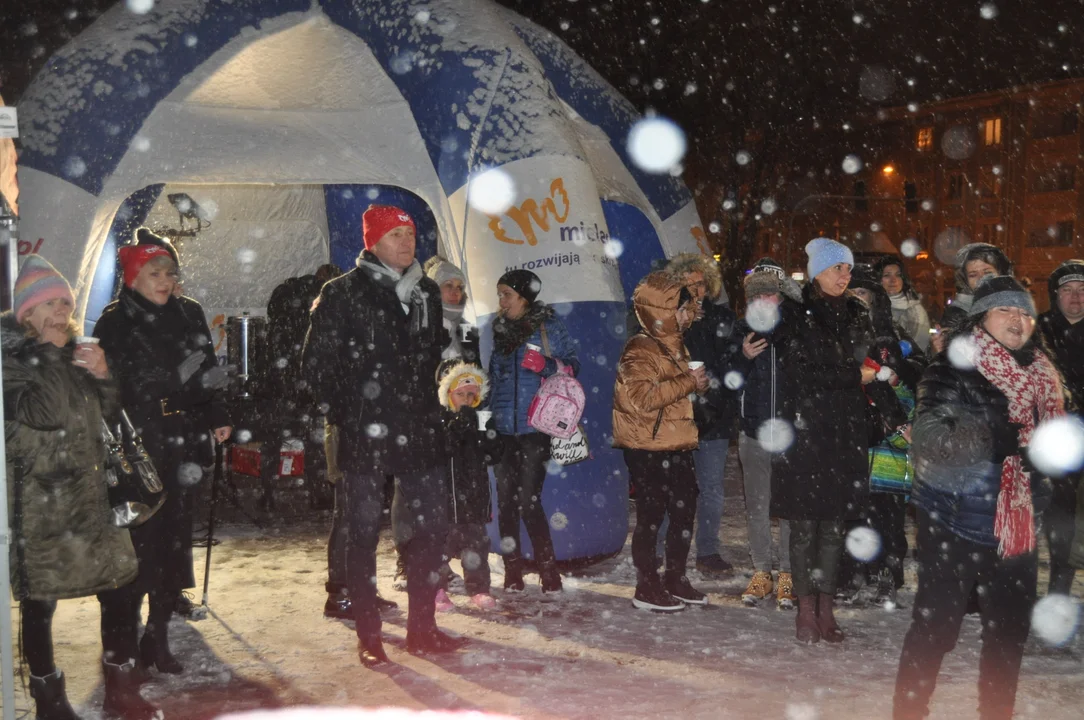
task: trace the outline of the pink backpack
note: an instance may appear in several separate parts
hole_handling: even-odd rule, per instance
[[[581,385],[572,375],[571,368],[557,361],[558,372],[543,380],[527,411],[528,424],[539,432],[562,439],[570,439],[576,431],[585,406],[585,394]],[[549,358],[550,350],[544,323],[541,328],[541,334],[544,354]]]

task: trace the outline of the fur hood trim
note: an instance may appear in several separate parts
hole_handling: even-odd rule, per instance
[[[438,387],[438,395],[441,405],[448,409],[452,409],[449,395],[453,388],[458,387],[463,379],[473,378],[480,387],[480,393],[478,403],[473,407],[480,407],[489,394],[490,386],[488,376],[484,370],[476,364],[459,361],[452,365],[442,374]]]
[[[714,301],[719,300],[721,296],[724,302],[728,302],[722,283],[721,272],[717,263],[709,256],[692,253],[682,253],[671,258],[665,268],[668,273],[680,282],[687,273],[694,272],[700,272],[704,277],[708,297]]]

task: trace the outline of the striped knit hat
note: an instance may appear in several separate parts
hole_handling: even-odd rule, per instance
[[[22,322],[25,317],[36,305],[55,299],[66,299],[74,306],[75,302],[71,287],[62,275],[44,258],[32,253],[25,259],[16,281],[14,291],[14,311],[17,322]]]

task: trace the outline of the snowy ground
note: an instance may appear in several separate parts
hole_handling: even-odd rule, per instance
[[[213,554],[209,617],[200,622],[173,621],[174,650],[189,669],[181,676],[157,676],[143,691],[175,720],[208,720],[228,711],[296,705],[477,709],[533,718],[649,718],[666,717],[823,719],[889,718],[895,670],[909,615],[908,610],[846,609],[839,616],[849,639],[841,646],[799,646],[794,640],[794,614],[769,608],[744,609],[739,600],[749,572],[711,582],[690,571],[694,583],[709,593],[712,605],[665,617],[634,610],[630,604],[635,579],[627,547],[620,555],[566,580],[564,596],[544,603],[533,575],[526,595],[503,600],[501,611],[483,615],[466,609],[463,595],[453,597],[460,609],[437,618],[444,628],[473,639],[467,650],[434,660],[417,658],[403,651],[403,614],[386,616],[385,633],[394,665],[385,670],[369,671],[359,666],[352,626],[323,619],[327,518],[310,517],[278,522],[263,531],[238,521],[225,525]],[[1078,636],[1070,651],[1052,651],[1031,640],[1022,674],[1016,717],[1077,719],[1084,713],[1084,641]],[[87,719],[98,719],[101,700],[97,603],[92,598],[60,602],[54,626],[57,662],[68,676],[69,694]],[[946,660],[934,700],[933,718],[975,718],[979,621],[968,617],[957,649]],[[724,535],[726,557],[743,568],[748,568],[743,510],[736,471],[730,468]],[[394,560],[390,543],[381,546],[379,585],[384,596],[405,604],[405,595],[391,589]],[[900,598],[910,608],[915,580],[913,567],[908,567],[908,590]],[[491,555],[495,587],[500,587],[500,560]],[[197,550],[197,578],[202,578],[203,550]],[[18,708],[32,705],[20,688]],[[1074,595],[1081,596],[1084,584],[1078,579]]]

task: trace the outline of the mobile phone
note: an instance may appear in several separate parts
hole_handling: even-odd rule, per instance
[[[767,340],[768,338],[766,335],[755,331],[750,339],[750,344],[755,344],[763,340]]]

